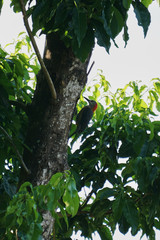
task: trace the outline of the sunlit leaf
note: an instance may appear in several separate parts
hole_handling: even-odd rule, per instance
[[[148,7],[152,2],[152,0],[142,0],[142,2],[145,6],[145,7],[149,8]]]
[[[63,196],[63,202],[65,203],[67,212],[73,216],[75,216],[78,210],[79,206],[79,197],[77,191],[75,182],[73,178],[70,178],[68,182],[67,183],[67,184],[64,195]]]

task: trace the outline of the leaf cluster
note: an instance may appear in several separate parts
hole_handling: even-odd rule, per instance
[[[58,0],[53,1],[51,0],[45,0],[33,2],[32,0],[28,1],[23,1],[27,7],[27,15],[32,17],[33,28],[32,31],[34,35],[39,30],[44,34],[54,33],[59,35],[67,47],[71,47],[75,55],[83,62],[91,52],[95,44],[95,38],[97,41],[98,45],[103,46],[109,54],[109,52],[112,40],[117,47],[115,39],[120,32],[123,32],[123,39],[126,45],[129,39],[127,21],[129,8],[133,7],[138,23],[138,25],[142,27],[144,32],[144,36],[146,36],[150,22],[150,14],[147,7],[153,2],[144,0],[143,1],[135,0],[137,1],[128,0],[130,1],[122,0],[105,0],[101,1],[97,0],[92,1],[90,0],[85,1],[83,0],[64,0],[66,1]],[[12,0],[11,6],[13,6],[14,11],[17,12],[21,11],[19,0]]]
[[[155,239],[154,227],[159,229],[160,213],[159,203],[160,191],[159,183],[160,177],[160,136],[159,132],[160,126],[160,121],[153,119],[157,116],[154,112],[159,112],[158,102],[159,96],[159,79],[153,79],[153,85],[149,88],[136,82],[131,82],[126,85],[124,89],[118,89],[115,94],[111,94],[108,89],[105,101],[107,104],[110,97],[110,104],[105,107],[99,103],[99,109],[94,118],[92,126],[84,131],[79,148],[73,152],[69,151],[69,163],[71,167],[71,171],[76,181],[78,191],[83,191],[83,188],[89,189],[89,194],[81,200],[81,214],[85,219],[78,220],[79,216],[75,217],[75,222],[72,226],[78,222],[79,226],[75,231],[82,230],[82,236],[92,239],[92,232],[97,231],[102,239],[111,239],[117,224],[121,233],[126,234],[130,228],[132,235],[136,235],[139,230],[142,230],[142,235],[145,234],[151,239]],[[99,95],[100,88],[95,87],[94,91]],[[101,74],[101,82],[105,77]],[[102,229],[105,229],[102,235]]]
[[[27,114],[28,106],[31,102],[34,90],[32,83],[30,86],[30,82],[34,82],[33,75],[39,71],[39,67],[36,63],[34,54],[29,57],[26,53],[21,53],[22,46],[27,46],[29,51],[31,47],[28,37],[24,37],[16,42],[15,48],[15,52],[11,54],[7,53],[7,51],[0,47],[0,128],[1,126],[0,133],[0,178],[2,178],[2,173],[6,172],[6,174],[18,174],[20,165],[17,153],[22,154],[25,146],[24,141],[26,134],[28,119]],[[21,33],[19,37],[23,36]]]
[[[6,194],[11,198],[10,202],[8,206],[6,204],[6,210],[1,204],[0,219],[1,217],[0,235],[1,239],[17,239],[17,238],[30,240],[31,239],[35,240],[42,239],[42,217],[48,210],[54,219],[55,218],[56,223],[62,229],[59,219],[63,217],[66,225],[68,226],[68,220],[67,213],[73,217],[77,212],[79,205],[79,199],[74,179],[68,171],[64,174],[60,173],[53,175],[48,184],[34,187],[28,182],[24,183],[16,194],[12,195],[10,194],[11,186],[6,189],[1,188],[2,198],[1,200],[4,206],[5,203],[4,198]],[[3,180],[5,186],[7,184],[5,179]],[[6,191],[4,195],[4,190]],[[58,211],[55,210],[58,209]]]
[[[43,213],[49,211],[56,221],[54,232],[56,239],[71,239],[73,232],[81,231],[81,235],[89,239],[93,239],[93,233],[97,231],[102,239],[111,239],[117,224],[119,225],[119,229],[124,235],[130,228],[133,236],[140,230],[151,239],[155,239],[154,228],[160,229],[160,211],[159,207],[160,191],[159,183],[160,177],[160,166],[159,162],[160,158],[160,136],[159,132],[160,126],[160,121],[154,119],[159,111],[160,79],[152,79],[152,84],[149,88],[136,82],[131,82],[122,89],[118,89],[115,94],[110,92],[110,85],[104,76],[100,71],[98,81],[95,80],[94,85],[86,87],[85,91],[85,95],[91,93],[96,101],[100,100],[98,104],[98,108],[93,118],[92,125],[84,131],[79,148],[75,150],[68,148],[68,161],[71,169],[71,173],[58,173],[51,178],[50,182],[46,185],[34,187],[29,183],[25,183],[16,194],[16,188],[18,181],[18,173],[20,164],[14,150],[3,133],[1,131],[1,168],[0,189],[1,195],[0,206],[0,218],[3,223],[0,229],[1,238],[9,239],[13,239],[17,237],[31,239],[41,239],[42,231],[42,217]],[[19,98],[19,92],[20,88],[14,77],[17,72],[15,64],[21,60],[20,54],[11,56],[1,49],[1,68],[6,77],[7,75],[8,60],[17,59],[16,63],[13,62],[11,77],[7,78],[3,82],[2,88],[6,93],[5,101],[1,101],[1,125],[12,138],[20,153],[23,153],[25,131],[27,123],[27,116],[24,110],[18,105],[16,106],[10,103],[10,98],[13,102],[21,99],[22,103],[29,104],[26,98]],[[84,105],[83,96],[77,107],[79,111]],[[23,74],[21,77],[21,86],[28,81]],[[78,191],[80,195],[84,188],[88,192],[79,199]],[[30,66],[30,61],[26,65],[26,61],[21,63],[24,69]],[[8,88],[3,84],[8,81]],[[27,92],[28,96],[32,97],[31,93]],[[15,120],[12,116],[16,116]]]

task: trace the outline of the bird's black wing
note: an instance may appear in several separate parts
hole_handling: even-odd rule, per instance
[[[82,108],[78,115],[77,116],[76,120],[77,126],[77,133],[79,133],[83,132],[88,125],[88,124],[91,119],[93,115],[93,112],[89,106],[85,106],[87,107]]]

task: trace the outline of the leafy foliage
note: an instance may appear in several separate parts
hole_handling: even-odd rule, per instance
[[[136,235],[140,229],[151,239],[155,239],[154,228],[160,229],[160,189],[159,185],[160,175],[160,143],[160,121],[156,120],[157,114],[160,110],[159,96],[160,92],[160,79],[152,79],[153,85],[149,88],[136,82],[131,82],[122,89],[118,89],[116,93],[112,94],[109,89],[109,84],[101,72],[98,80],[93,87],[89,86],[84,94],[92,94],[94,99],[99,101],[98,108],[93,119],[92,126],[85,130],[82,136],[79,148],[75,150],[68,146],[68,160],[71,172],[59,173],[53,175],[48,184],[33,187],[29,182],[24,183],[17,192],[19,173],[21,166],[17,152],[22,156],[25,145],[25,139],[28,121],[28,107],[32,100],[35,85],[33,77],[40,70],[33,53],[26,54],[21,50],[25,46],[31,50],[29,38],[25,36],[16,43],[14,53],[8,54],[6,50],[0,48],[0,188],[0,223],[0,239],[42,239],[42,213],[49,211],[55,222],[53,233],[57,239],[71,239],[72,234],[80,230],[82,236],[91,239],[94,232],[98,232],[101,239],[111,239],[117,223],[120,231],[124,234],[131,228],[132,235]],[[150,15],[147,8],[152,1],[146,0],[141,1],[111,0],[107,1],[91,0],[63,1],[57,0],[35,1],[26,1],[27,14],[32,17],[33,25],[33,34],[40,30],[44,35],[53,32],[59,35],[67,47],[72,47],[74,54],[84,62],[94,47],[96,37],[98,45],[105,47],[108,53],[112,42],[117,46],[115,38],[123,30],[123,38],[126,46],[129,39],[127,21],[129,8],[133,6],[138,23],[143,29],[145,37],[150,23]],[[12,0],[11,5],[16,13],[21,11],[19,0]],[[85,104],[81,95],[78,110]],[[4,3],[0,0],[0,11]],[[79,197],[84,189],[87,193]],[[76,127],[73,123],[72,128]]]
[[[89,86],[84,90],[86,94],[92,94],[98,102],[98,108],[94,116],[92,126],[84,131],[79,148],[75,150],[68,148],[68,159],[72,172],[54,174],[48,184],[33,187],[29,182],[24,183],[16,193],[20,163],[14,149],[5,136],[1,131],[1,166],[0,189],[1,194],[0,205],[0,217],[2,224],[0,230],[0,238],[13,239],[17,237],[29,239],[41,239],[42,231],[42,213],[47,210],[55,219],[55,235],[57,239],[71,239],[72,233],[80,230],[82,236],[91,239],[94,232],[98,232],[101,239],[111,239],[118,223],[119,229],[124,235],[130,228],[133,235],[142,229],[143,233],[148,235],[150,239],[154,239],[154,228],[159,229],[159,204],[160,189],[159,185],[160,173],[159,154],[160,138],[159,134],[160,122],[155,119],[159,111],[160,79],[152,79],[152,84],[149,88],[136,82],[130,82],[122,89],[118,89],[114,95],[110,91],[110,84],[100,71],[99,79],[95,81],[93,86]],[[30,74],[26,75],[26,71],[31,70],[37,71],[36,67],[32,67],[31,59],[19,52],[22,43],[20,40],[16,45],[15,54],[10,55],[1,48],[1,73],[4,77],[0,88],[5,93],[1,95],[1,126],[7,131],[19,152],[23,153],[24,145],[25,130],[27,123],[27,111],[22,107],[23,102],[29,104],[32,97],[32,89],[28,85],[31,79]],[[84,106],[83,98],[81,95],[78,111]],[[84,188],[88,193],[79,198],[78,191],[80,195]],[[21,93],[24,85],[26,89],[27,98]]]
[[[23,45],[27,45],[29,50],[31,48],[28,36],[18,41],[15,46],[15,53],[10,55],[4,50],[0,47],[0,112],[1,110],[0,119],[0,126],[4,128],[16,146],[19,152],[22,153],[25,136],[25,132],[24,130],[27,126],[27,114],[26,116],[27,108],[27,104],[31,103],[32,96],[34,90],[29,86],[29,81],[33,81],[32,76],[30,73],[34,74],[38,72],[40,66],[36,65],[36,62],[34,54],[29,57],[25,54],[20,51]],[[0,161],[0,175],[5,169],[5,167],[12,168],[17,171],[19,167],[17,155],[13,146],[9,143],[8,139],[0,129],[0,146],[1,150]],[[19,37],[22,35],[21,33]]]
[[[9,206],[7,206],[6,211],[1,211],[1,219],[3,219],[2,223],[0,227],[0,235],[2,239],[5,235],[7,239],[13,239],[16,235],[18,238],[27,239],[41,239],[42,229],[41,223],[42,221],[42,212],[49,210],[52,215],[57,221],[60,227],[59,216],[61,213],[64,218],[67,226],[68,225],[67,212],[73,216],[76,214],[79,206],[79,200],[75,185],[74,179],[71,177],[69,171],[64,174],[60,173],[53,175],[48,184],[44,186],[39,186],[34,188],[29,182],[24,183],[20,188],[18,192],[13,196],[10,202]],[[60,208],[60,212],[55,212],[56,208]]]
[[[97,0],[93,1],[88,0],[86,1],[82,0],[72,1],[67,0],[65,1],[58,0],[54,1],[49,0],[43,1],[37,1],[34,4],[32,0],[28,1],[27,0],[23,2],[27,5],[27,1],[28,3],[27,14],[32,17],[33,27],[33,34],[36,34],[39,29],[43,31],[40,33],[47,34],[53,32],[59,34],[61,38],[68,47],[72,47],[75,55],[83,61],[84,61],[92,50],[94,46],[96,37],[97,43],[105,48],[108,53],[111,45],[112,40],[117,47],[115,39],[118,34],[123,31],[123,38],[126,46],[129,37],[127,24],[128,12],[131,6],[133,5],[136,16],[139,25],[143,27],[144,36],[146,36],[150,22],[150,14],[147,8],[152,1],[145,0],[143,1],[135,0],[137,1],[113,0],[106,1],[108,0],[101,1]],[[13,6],[14,11],[17,12],[21,11],[19,0],[12,0],[11,6]]]
[[[99,102],[99,107],[100,111],[97,112],[93,121],[93,125],[85,131],[81,139],[80,147],[71,154],[69,154],[69,161],[72,171],[77,183],[77,188],[80,192],[85,185],[91,191],[81,205],[81,211],[85,213],[85,219],[88,223],[87,227],[89,231],[85,232],[82,229],[86,227],[86,222],[82,225],[79,219],[83,237],[91,238],[90,234],[93,230],[98,232],[102,239],[108,239],[108,229],[114,232],[117,223],[119,225],[119,229],[124,235],[131,228],[132,235],[136,235],[140,229],[151,239],[155,239],[153,228],[157,226],[157,222],[159,222],[159,194],[160,196],[159,181],[160,177],[159,173],[160,167],[159,163],[160,139],[159,133],[160,121],[154,120],[156,115],[152,109],[159,111],[157,106],[159,93],[156,88],[160,81],[159,79],[153,79],[153,86],[149,88],[144,85],[140,86],[135,82],[131,82],[122,89],[118,89],[116,93],[111,95],[110,100],[110,104],[105,108]],[[97,95],[104,88],[102,84],[100,88],[94,87]],[[105,237],[103,238],[100,229],[106,227]],[[105,77],[100,73],[100,82],[105,83]],[[103,101],[108,102],[109,90],[104,97]],[[89,198],[91,202],[85,205]],[[90,218],[92,215],[92,224],[90,224]]]

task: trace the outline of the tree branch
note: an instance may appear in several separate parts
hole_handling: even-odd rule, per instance
[[[84,202],[80,208],[81,210],[84,209],[91,197],[94,192],[93,188],[92,190],[89,194],[84,201]]]
[[[28,174],[30,174],[30,171],[25,164],[21,155],[19,152],[19,151],[14,143],[12,139],[6,131],[1,125],[0,128],[0,129],[7,138],[13,147],[22,165],[27,173]]]
[[[95,63],[95,61],[93,61],[87,73],[87,77],[89,75]]]
[[[26,13],[25,6],[23,0],[19,0],[19,1],[21,8],[23,16],[24,24],[25,26],[31,41],[36,54],[42,69],[46,79],[51,92],[51,94],[54,100],[55,98],[56,100],[57,96],[56,91],[52,80],[46,67],[42,58],[41,57],[40,53],[35,40],[33,36],[28,22],[28,18]]]

